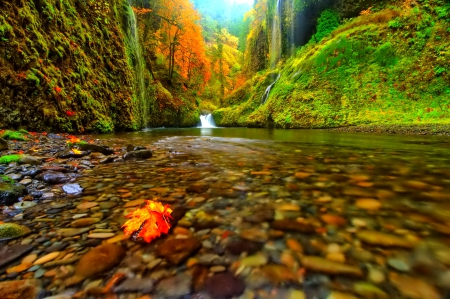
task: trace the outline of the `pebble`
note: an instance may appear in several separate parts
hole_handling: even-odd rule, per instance
[[[92,233],[87,236],[88,238],[97,239],[106,239],[111,238],[115,236],[115,233]],[[109,243],[111,243],[110,241]]]
[[[55,259],[59,256],[60,252],[56,251],[48,254],[36,260],[33,264],[34,265],[41,265],[46,263]]]

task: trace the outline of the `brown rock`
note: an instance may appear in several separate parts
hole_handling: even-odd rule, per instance
[[[272,223],[272,228],[278,230],[287,231],[291,231],[303,233],[311,234],[315,232],[315,230],[314,226],[308,223],[295,221],[296,220],[277,220],[273,222]]]
[[[407,248],[411,248],[414,246],[409,241],[403,238],[398,236],[380,232],[374,231],[364,230],[366,231],[361,231],[356,234],[359,239],[365,243],[372,245],[387,247],[396,247]]]
[[[239,296],[243,293],[245,289],[245,285],[243,281],[239,278],[235,277],[232,273],[226,272],[224,273],[216,274],[208,279],[205,283],[205,290],[215,299],[226,299]]]
[[[39,290],[38,283],[36,280],[20,280],[16,281],[10,281],[0,282],[0,298],[5,299],[25,299],[36,298]]]
[[[437,299],[441,298],[436,288],[421,279],[410,277],[406,275],[400,275],[396,273],[392,272],[389,276],[391,282],[400,292],[404,296],[408,298],[415,299],[425,299],[423,298],[432,299]]]
[[[101,219],[99,218],[83,218],[76,220],[71,223],[71,226],[77,228],[89,226],[96,223],[100,222]]]
[[[101,273],[110,269],[116,265],[121,261],[125,254],[125,250],[121,246],[114,244],[109,243],[105,243],[92,249],[82,256],[79,262],[76,267],[74,276],[66,280],[66,286],[74,285],[80,282],[85,279],[97,274]]]
[[[198,250],[201,246],[201,242],[195,238],[191,237],[186,239],[167,239],[156,249],[156,253],[158,256],[166,258],[170,263],[177,265],[184,261]]]
[[[301,260],[302,264],[306,269],[314,271],[321,272],[333,275],[346,275],[356,277],[362,277],[363,275],[361,269],[353,266],[347,265],[341,263],[330,261],[326,259],[320,257],[312,256],[304,256]]]

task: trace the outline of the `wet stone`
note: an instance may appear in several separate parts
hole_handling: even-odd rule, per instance
[[[164,298],[183,298],[183,296],[189,295],[191,292],[192,276],[184,273],[182,273],[175,276],[163,279],[159,282],[156,288],[156,293]]]
[[[208,279],[205,283],[204,290],[210,295],[214,298],[219,299],[226,299],[239,296],[243,293],[245,289],[245,285],[243,281],[239,278],[234,276],[231,272],[226,272],[224,273],[220,273],[213,276]]]
[[[61,251],[67,247],[69,245],[66,243],[62,242],[58,242],[45,249],[46,254],[47,253],[51,253],[57,251]]]
[[[145,278],[146,279],[134,278],[130,278],[132,279],[127,279],[121,283],[121,284],[114,288],[114,292],[119,293],[139,292],[144,293],[151,293],[154,287],[154,283],[151,279]]]
[[[158,256],[166,258],[170,263],[177,265],[184,261],[189,257],[195,253],[199,248],[200,250],[201,245],[200,241],[195,238],[188,238],[184,239],[167,239],[156,249],[156,253]]]
[[[0,268],[25,255],[32,251],[34,247],[34,245],[22,245],[14,244],[16,245],[5,246],[1,248],[0,249]]]
[[[147,159],[151,158],[153,154],[152,153],[150,150],[138,150],[136,151],[131,151],[126,153],[123,157],[124,160],[139,159]]]
[[[83,188],[78,184],[74,183],[75,184],[66,184],[61,188],[68,194],[79,194],[83,192]]]
[[[47,183],[58,184],[65,183],[69,181],[70,181],[70,177],[63,173],[50,171],[46,171],[46,172],[40,174],[36,176],[36,179],[38,179],[42,180]]]
[[[245,252],[248,254],[253,254],[257,252],[262,249],[263,245],[262,243],[249,241],[247,240],[240,239],[231,242],[226,246],[226,250],[233,254],[234,255],[240,255]]]
[[[290,231],[309,234],[315,233],[315,227],[308,223],[304,223],[293,220],[277,220],[272,222],[272,228],[278,230],[286,231]]]

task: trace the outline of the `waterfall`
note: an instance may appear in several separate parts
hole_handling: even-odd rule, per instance
[[[281,57],[281,4],[281,0],[277,0],[275,14],[274,13],[274,18],[272,24],[272,36],[270,54],[270,64],[271,70],[275,68],[278,61]]]
[[[207,114],[209,115],[202,115],[200,116],[201,126],[203,128],[212,128],[216,127],[216,125],[213,117],[212,114]]]
[[[279,79],[280,78],[280,74],[279,73],[275,81],[270,84],[266,89],[262,97],[261,98],[261,105],[265,104],[265,103],[267,100],[271,91],[271,90],[276,83]]]
[[[137,23],[136,17],[131,7],[131,0],[129,0],[128,17],[128,30],[127,35],[128,45],[131,51],[132,63],[134,70],[135,80],[134,85],[134,89],[136,96],[137,100],[136,107],[136,114],[140,115],[140,125],[145,128],[149,122],[148,115],[149,109],[147,101],[145,84],[144,75],[145,66],[140,47]]]
[[[291,25],[290,23],[291,28],[290,45],[290,54],[292,57],[295,53],[295,13],[295,0],[291,0],[291,5],[290,9],[291,13]]]

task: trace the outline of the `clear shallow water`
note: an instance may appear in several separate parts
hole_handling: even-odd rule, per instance
[[[127,250],[127,255],[114,268],[84,280],[83,285],[95,281],[103,287],[113,274],[124,273],[129,279],[136,277],[155,282],[155,288],[150,292],[157,298],[171,298],[170,291],[182,290],[193,294],[199,292],[214,293],[220,284],[208,279],[219,273],[230,273],[242,282],[246,298],[301,298],[298,292],[311,292],[317,284],[323,292],[336,294],[334,298],[367,298],[367,284],[383,298],[411,298],[411,292],[422,298],[440,298],[447,293],[450,283],[450,176],[449,139],[445,137],[361,134],[308,130],[275,130],[255,129],[194,128],[190,129],[156,129],[140,132],[93,136],[121,153],[128,144],[150,148],[154,156],[147,160],[97,164],[101,158],[94,155],[84,162],[98,165],[83,171],[77,181],[84,189],[83,195],[69,198],[62,196],[44,206],[39,206],[28,219],[50,218],[50,222],[31,222],[38,234],[26,237],[28,242],[43,250],[39,237],[51,237],[53,241],[69,243],[68,252],[81,256],[102,241],[92,242],[92,233],[108,234]],[[120,237],[125,216],[142,203],[144,199],[153,199],[185,212],[168,237],[157,240],[148,245]],[[197,239],[201,243],[200,250],[190,252],[188,247],[180,250],[187,253],[186,259],[176,265],[171,262],[171,250],[163,254],[157,250],[170,240]],[[42,277],[54,294],[81,290],[82,285],[67,288],[62,281],[71,275],[71,268],[55,268],[55,279]],[[73,227],[73,215],[102,219],[72,238],[61,235],[61,230]],[[189,289],[179,287],[195,284]],[[137,287],[136,296],[143,293]]]

